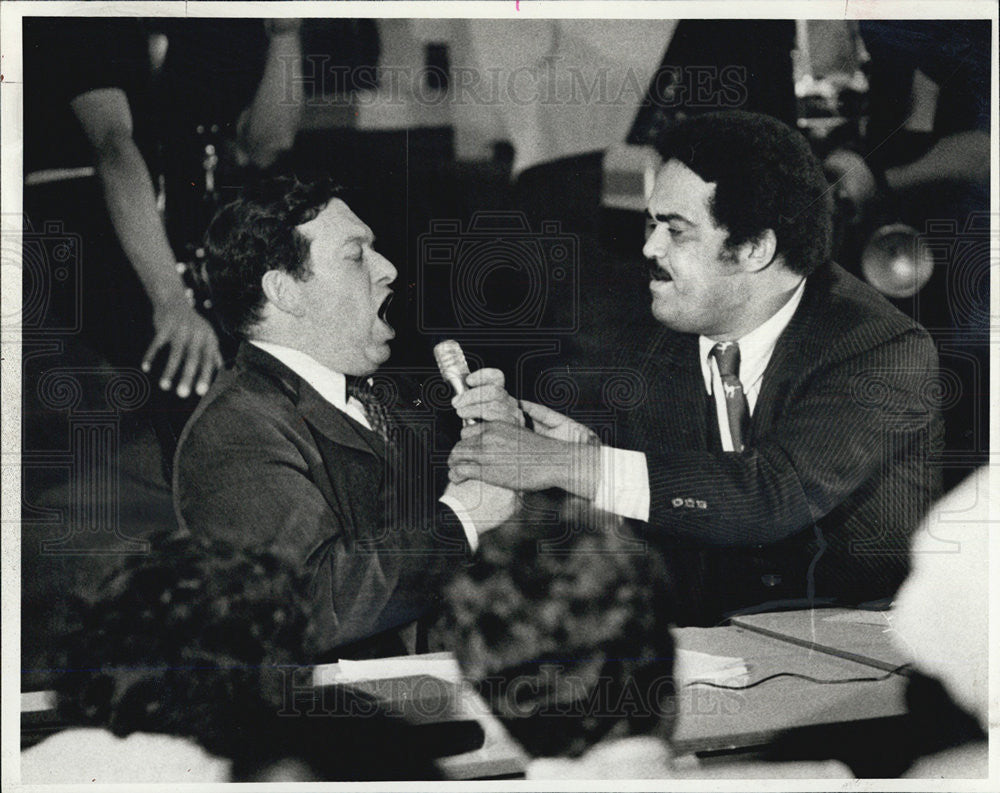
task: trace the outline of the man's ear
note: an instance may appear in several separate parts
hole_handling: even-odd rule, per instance
[[[773,229],[765,229],[757,237],[747,241],[741,247],[741,257],[744,261],[744,269],[748,272],[757,272],[766,268],[774,261],[777,248],[777,240]]]
[[[261,283],[263,292],[269,303],[279,310],[297,317],[302,317],[305,313],[305,308],[303,304],[300,282],[289,273],[279,270],[269,270],[262,276]]]

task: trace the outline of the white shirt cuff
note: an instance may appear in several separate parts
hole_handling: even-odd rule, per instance
[[[650,495],[648,469],[645,454],[637,451],[625,450],[604,446],[601,450],[601,470],[596,497],[593,503],[596,508],[624,517],[648,522],[649,516]]]
[[[467,538],[471,551],[474,552],[478,549],[478,533],[471,518],[460,500],[446,494],[439,497],[439,502],[450,508],[458,518]]]

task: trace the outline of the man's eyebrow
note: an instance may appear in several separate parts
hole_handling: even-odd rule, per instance
[[[661,214],[653,215],[647,208],[646,213],[646,217],[660,223],[668,223],[674,221],[679,221],[689,225],[694,225],[690,220],[681,215],[676,213]]]

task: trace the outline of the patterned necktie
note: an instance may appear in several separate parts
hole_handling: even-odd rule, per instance
[[[365,415],[372,430],[388,444],[390,443],[389,426],[390,422],[388,412],[385,406],[378,398],[374,392],[368,377],[346,376],[346,388],[348,396],[352,397],[358,401],[364,409]]]
[[[738,452],[744,451],[749,428],[749,406],[739,377],[740,353],[738,344],[734,342],[720,342],[713,347],[710,354],[716,361],[720,373],[733,445],[734,450]]]

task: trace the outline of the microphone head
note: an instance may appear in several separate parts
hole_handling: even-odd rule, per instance
[[[471,373],[464,354],[458,342],[451,340],[446,340],[436,345],[433,349],[434,356],[443,378],[450,384],[457,394],[462,394],[467,388],[465,381],[466,377]]]
[[[466,377],[471,373],[464,354],[458,342],[453,340],[446,340],[436,345],[433,349],[434,356],[442,376],[452,387],[456,395],[461,395],[467,390]],[[462,420],[465,426],[475,425],[476,419],[466,418]]]
[[[447,340],[435,345],[433,353],[438,366],[443,375],[447,377],[453,373],[464,379],[470,372],[463,350],[457,341]]]

